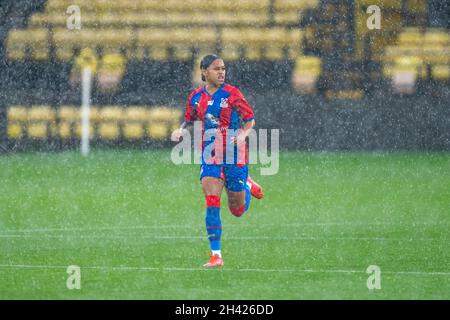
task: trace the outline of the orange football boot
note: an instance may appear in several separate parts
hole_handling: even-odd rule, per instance
[[[251,184],[251,186],[250,191],[252,196],[258,199],[262,199],[264,197],[264,193],[262,187],[258,184],[249,176],[248,177],[247,182]]]
[[[223,266],[224,264],[224,263],[221,257],[217,255],[213,255],[209,254],[210,258],[210,259],[207,263],[202,266],[207,267],[212,267]]]

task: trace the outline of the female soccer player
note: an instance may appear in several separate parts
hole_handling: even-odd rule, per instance
[[[204,266],[209,267],[224,266],[220,249],[220,242],[222,230],[220,215],[220,197],[224,186],[228,196],[229,210],[237,217],[241,217],[249,207],[251,196],[261,199],[264,195],[262,188],[248,176],[248,156],[245,141],[255,123],[253,110],[242,94],[237,88],[225,83],[225,67],[224,62],[218,55],[207,55],[202,60],[200,65],[202,78],[206,86],[197,89],[189,95],[185,113],[184,121],[180,128],[172,133],[171,140],[175,142],[179,141],[185,130],[197,120],[202,122],[202,154],[200,176],[203,192],[206,199],[206,227],[212,252],[210,259]]]

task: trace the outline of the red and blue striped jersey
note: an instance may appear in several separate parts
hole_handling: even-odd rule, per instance
[[[184,118],[186,122],[202,121],[202,152],[207,148],[209,144],[214,142],[213,158],[205,159],[202,154],[202,163],[218,164],[225,163],[230,163],[226,157],[227,141],[229,145],[231,135],[237,130],[242,127],[243,123],[253,120],[255,117],[253,109],[249,104],[239,89],[228,84],[224,83],[213,95],[207,92],[205,86],[194,91],[189,95]],[[234,147],[234,164],[240,165],[244,165],[248,163],[248,158],[247,149],[244,143],[241,148]],[[212,136],[204,133],[213,131],[209,129],[214,129],[215,134]]]

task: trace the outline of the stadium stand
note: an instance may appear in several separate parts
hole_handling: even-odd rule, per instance
[[[134,140],[146,138],[158,140],[167,139],[169,132],[178,126],[181,115],[181,110],[163,106],[132,106],[128,107],[110,106],[93,106],[90,110],[90,137],[107,140]],[[80,107],[72,106],[61,106],[55,109],[49,106],[11,106],[7,109],[8,137],[14,140],[29,138],[37,140],[43,140],[55,137],[61,139],[79,139],[81,135],[81,112]]]
[[[383,72],[384,77],[393,81],[393,85],[396,90],[403,93],[414,93],[417,81],[430,79],[441,82],[448,82],[450,78],[450,33],[446,30],[434,28],[427,28],[423,32],[416,28],[406,28],[399,34],[397,44],[386,47],[385,53],[383,59],[384,65]]]
[[[2,93],[7,109],[7,136],[11,139],[31,138],[41,140],[53,137],[60,139],[76,139],[80,136],[79,118],[81,66],[88,61],[92,67],[94,76],[92,99],[94,106],[91,113],[93,137],[114,141],[147,139],[164,140],[178,119],[170,120],[158,114],[166,114],[158,107],[143,108],[138,106],[183,106],[186,94],[192,87],[200,85],[199,60],[205,53],[219,53],[227,62],[227,81],[259,95],[274,90],[280,95],[317,95],[332,99],[361,99],[381,91],[413,94],[424,84],[440,89],[448,87],[450,75],[449,20],[440,1],[399,0],[355,0],[348,1],[326,0],[220,0],[212,2],[197,0],[54,0],[27,2],[6,0],[1,9],[0,37],[4,40],[0,52],[4,66],[0,79],[4,86]],[[382,30],[369,30],[366,25],[368,5],[378,5],[382,10]],[[74,4],[80,8],[81,29],[68,29],[68,18],[75,13],[67,9]],[[7,95],[12,90],[16,95]]]

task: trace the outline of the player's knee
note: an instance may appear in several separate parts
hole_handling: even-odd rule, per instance
[[[238,207],[229,207],[230,212],[235,216],[237,217],[241,217],[244,214],[245,210],[245,205]]]

